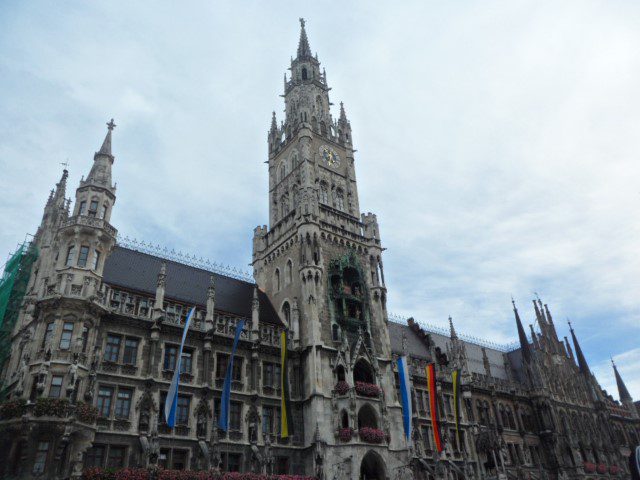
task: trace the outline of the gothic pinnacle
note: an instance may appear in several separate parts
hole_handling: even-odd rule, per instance
[[[301,29],[299,43],[298,47],[297,54],[298,59],[307,58],[313,57],[310,48],[309,43],[305,29],[305,20],[302,18],[299,19],[301,25]]]
[[[113,129],[117,126],[114,122],[113,118],[107,123],[108,131],[101,147],[98,153],[100,154],[112,156],[112,133]]]
[[[589,368],[583,353],[572,326],[570,321],[568,321],[568,325],[569,325],[572,338],[574,345],[574,350],[578,361],[578,365],[580,370],[584,375],[589,376],[590,372]]]
[[[458,337],[455,328],[453,324],[452,318],[450,315],[448,318],[450,329],[450,336],[452,340],[454,340],[458,339]]]
[[[514,299],[512,298],[513,309],[517,326],[517,329],[523,357],[525,361],[529,362],[531,358],[530,348],[529,343],[518,312]]]
[[[619,373],[616,365],[612,357],[611,362],[613,367],[620,400],[622,402],[633,402],[632,398],[623,380]]]

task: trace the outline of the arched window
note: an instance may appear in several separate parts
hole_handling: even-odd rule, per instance
[[[335,200],[336,202],[335,206],[340,210],[344,210],[344,194],[341,188],[336,191],[336,196]]]
[[[320,197],[319,199],[321,203],[328,204],[328,187],[326,183],[327,182],[321,182],[320,187]]]
[[[281,198],[281,217],[283,218],[288,214],[289,210],[289,200],[287,195],[283,195]]]
[[[325,123],[322,120],[320,123],[320,131],[322,135],[326,135],[327,131]]]
[[[349,428],[349,419],[348,414],[346,410],[342,410],[341,417],[341,427],[344,428]]]
[[[279,291],[280,289],[281,284],[280,283],[280,273],[279,269],[277,269],[275,270],[274,279],[274,283],[275,291]]]
[[[282,181],[286,176],[286,166],[284,162],[283,162],[280,167],[280,179],[278,180]]]
[[[289,258],[286,265],[285,278],[286,283],[288,284],[292,282],[292,275],[293,271],[292,262]]]
[[[304,66],[302,69],[302,80],[307,80],[308,78],[307,70]]]
[[[356,363],[354,367],[353,375],[356,382],[361,382],[373,384],[375,381],[373,370],[367,361],[363,359],[359,359]]]
[[[378,428],[377,416],[373,407],[369,404],[364,404],[360,409],[358,413],[358,428],[360,429],[365,427],[372,428]]]
[[[345,366],[339,365],[336,369],[337,380],[340,381],[346,381],[346,375],[344,367]]]
[[[287,325],[290,325],[291,315],[291,310],[290,305],[288,302],[284,302],[283,306],[282,307],[282,313],[284,320],[285,321]]]

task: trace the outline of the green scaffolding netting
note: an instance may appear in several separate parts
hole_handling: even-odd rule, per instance
[[[0,280],[0,372],[9,355],[11,346],[11,333],[18,318],[23,299],[27,289],[32,266],[38,255],[36,246],[31,243],[23,243],[5,264],[3,274]],[[0,398],[4,390],[0,388]]]

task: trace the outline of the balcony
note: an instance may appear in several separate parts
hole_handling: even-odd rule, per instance
[[[91,216],[78,215],[76,216],[70,217],[62,223],[61,228],[79,226],[84,226],[88,227],[101,229],[105,231],[110,236],[115,238],[117,231],[114,227],[109,224],[106,220],[99,218]]]

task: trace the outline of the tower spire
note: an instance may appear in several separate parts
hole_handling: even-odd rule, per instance
[[[301,27],[300,36],[298,47],[297,54],[298,59],[309,58],[313,57],[311,51],[305,28],[305,20],[302,18],[299,19]]]
[[[572,338],[574,345],[575,354],[577,358],[580,371],[586,376],[590,376],[590,371],[587,363],[576,336],[573,328],[570,321],[568,321]]]
[[[112,186],[111,167],[114,161],[114,157],[112,153],[112,132],[116,125],[112,118],[107,124],[108,130],[101,147],[94,155],[94,162],[86,180],[81,181],[81,188],[91,185],[108,189],[113,194],[116,189]]]
[[[450,338],[453,340],[459,339],[458,338],[455,328],[453,324],[452,318],[453,317],[449,316],[448,321],[449,321],[450,331]]]
[[[530,346],[518,312],[514,299],[512,297],[512,302],[518,333],[519,340],[522,352],[523,357],[526,362],[530,362],[531,358]]]
[[[113,129],[117,126],[114,122],[113,118],[107,123],[108,131],[102,145],[98,153],[103,155],[107,155],[112,156],[112,133]]]
[[[611,362],[613,367],[617,386],[619,394],[620,401],[624,403],[633,401],[631,396],[622,378],[619,373],[616,365],[612,357]]]

